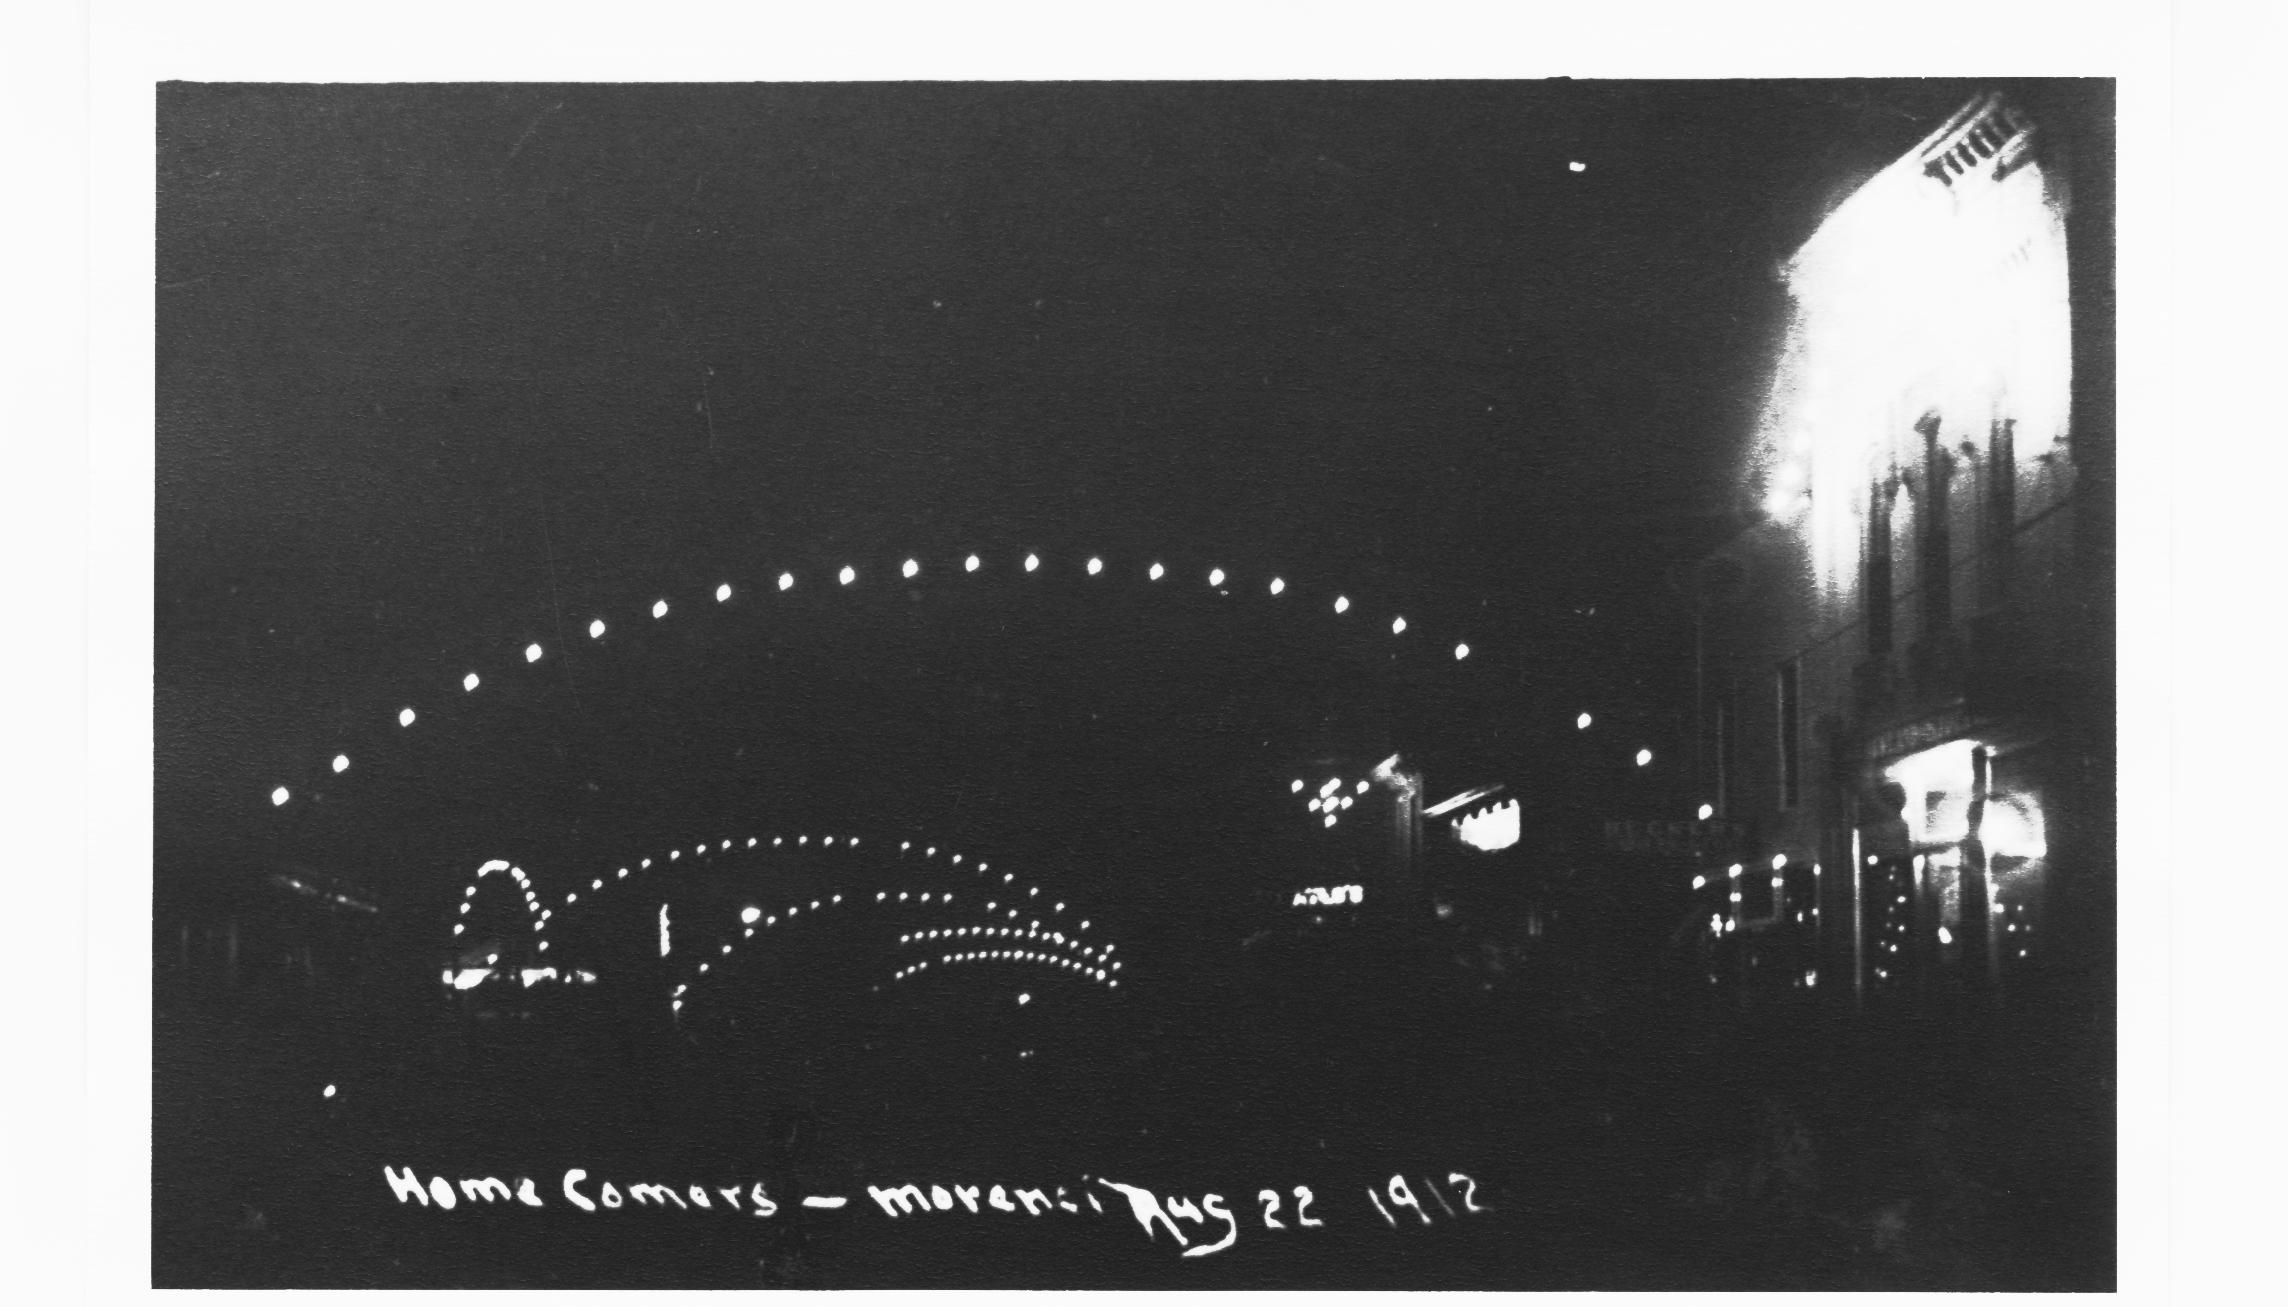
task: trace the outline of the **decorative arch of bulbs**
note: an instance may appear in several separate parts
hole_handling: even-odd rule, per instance
[[[1228,594],[1234,579],[1222,567],[1211,567],[1203,576],[1209,587]],[[1284,578],[1273,575],[1261,586],[1267,597],[1277,600],[1296,593]],[[1347,594],[1336,593],[1324,598],[1328,611],[1338,619],[1350,613],[1354,605]],[[413,728],[421,718],[418,709],[410,702],[397,709],[394,717],[400,730]],[[525,645],[520,654],[527,667],[539,664],[551,654],[536,640]],[[461,691],[465,695],[478,693],[485,683],[483,675],[472,669],[459,678]],[[674,609],[664,596],[649,604],[649,617],[655,621],[666,621]],[[918,580],[924,569],[919,559],[908,557],[898,569],[905,581]],[[1153,561],[1141,572],[1148,583],[1159,583],[1171,574],[1160,561]],[[293,798],[293,789],[281,782],[269,794],[274,808],[284,808]],[[605,639],[611,627],[600,615],[589,622],[586,633],[593,642]],[[740,592],[725,581],[714,587],[713,598],[717,605],[729,604]],[[861,576],[854,566],[844,565],[834,577],[844,589],[858,584]],[[1410,629],[1406,617],[1394,614],[1387,625],[1393,638],[1404,637]],[[1108,569],[1100,556],[1089,556],[1081,566],[1088,576],[1099,576]],[[988,565],[973,552],[958,565],[964,574],[978,573]],[[794,572],[781,571],[775,579],[775,590],[786,593],[798,585]],[[329,764],[333,774],[345,773],[353,764],[348,752],[337,752]],[[1028,553],[1021,559],[1022,572],[1037,573],[1045,564],[1037,552]],[[1458,640],[1452,648],[1452,657],[1460,662],[1472,656],[1469,644]],[[1306,602],[1298,595],[1289,602]]]
[[[994,883],[990,864],[958,852],[924,844],[919,860],[952,870],[967,867],[985,886],[960,902],[982,915],[965,918],[943,916],[956,907],[957,895],[945,889],[877,889],[870,904],[860,894],[851,905],[859,910],[935,909],[935,920],[900,934],[900,946],[936,952],[938,967],[1002,961],[1037,966],[1111,990],[1117,989],[1124,962],[1113,957],[1116,943],[1091,944],[1088,935],[1095,923],[1052,895],[1043,907],[1043,889],[1006,871]],[[768,911],[753,904],[738,910],[735,939],[727,932],[715,941],[715,948],[670,995],[670,1012],[680,1013],[698,983],[761,931],[797,925],[807,911],[811,920],[845,904],[845,894],[830,891]],[[545,932],[555,910],[540,906],[537,890],[521,869],[499,859],[486,862],[465,889],[458,911],[466,916],[484,879],[497,870],[509,873],[522,893],[542,953],[549,947]],[[728,852],[812,847],[813,837],[805,835],[787,836],[727,838],[688,846],[690,864]],[[658,857],[641,857],[590,879],[585,902],[595,903],[611,886],[647,871],[686,863],[686,847],[677,844]],[[824,835],[815,840],[819,849],[857,849],[863,837]],[[899,984],[932,968],[927,956],[892,973],[888,981]],[[568,912],[583,903],[581,890],[566,891],[562,904]],[[915,852],[914,841],[901,841],[899,858]],[[465,923],[454,921],[453,937],[462,937]]]

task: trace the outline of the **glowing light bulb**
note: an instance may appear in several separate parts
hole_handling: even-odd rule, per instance
[[[838,579],[841,584],[846,586],[852,584],[857,575],[853,566],[845,565],[838,574]]]
[[[289,800],[290,794],[287,788],[280,785],[271,792],[271,800],[275,806],[281,806]]]
[[[339,754],[332,760],[332,770],[338,774],[347,770],[350,765],[350,761],[346,755]]]
[[[1697,810],[1697,816],[1699,820],[1707,820],[1712,817],[1714,810],[1712,805],[1703,803]]]
[[[732,596],[732,587],[727,583],[719,585],[714,594],[718,603],[725,602]]]
[[[463,683],[465,692],[473,692],[480,684],[480,677],[472,671],[464,676]]]
[[[1155,561],[1148,570],[1148,578],[1155,581],[1163,578],[1165,572],[1163,565]]]
[[[1268,584],[1269,593],[1275,596],[1282,594],[1285,588],[1285,583],[1282,579],[1274,577]]]
[[[1581,712],[1576,719],[1576,727],[1580,730],[1585,730],[1589,728],[1593,720],[1592,715],[1587,712]]]
[[[1208,581],[1211,586],[1221,586],[1226,578],[1225,572],[1220,568],[1215,568],[1209,573]]]
[[[1026,554],[1025,559],[1025,570],[1029,572],[1037,572],[1041,570],[1041,556],[1037,554]]]
[[[1401,634],[1407,629],[1407,624],[1403,616],[1395,618],[1392,625],[1392,632],[1394,635]]]
[[[1707,882],[1707,878],[1703,875],[1697,875],[1693,878],[1692,887],[1695,891],[1704,888]]]
[[[1653,752],[1648,749],[1640,749],[1635,756],[1635,764],[1640,767],[1649,765],[1653,758]]]
[[[911,579],[918,575],[920,568],[917,560],[910,558],[903,563],[901,570],[903,575],[906,579]]]
[[[1359,780],[1356,785],[1356,792],[1359,794],[1365,794],[1369,788],[1369,782],[1365,780]]]
[[[1581,173],[1586,171],[1586,164],[1579,161],[1571,161],[1569,164],[1569,170],[1574,173]]]
[[[1020,993],[1017,997],[1016,1001],[1019,1006],[1027,1005],[1031,1000],[1031,995],[1028,993]]]
[[[1100,558],[1092,557],[1086,562],[1086,571],[1092,576],[1100,573],[1104,567]]]
[[[758,907],[748,906],[742,910],[740,917],[742,922],[750,925],[759,919],[762,914]]]
[[[322,1096],[328,1099],[335,1098],[337,1091],[336,1085],[331,1084],[326,1084],[322,1091]]]
[[[791,572],[782,572],[777,579],[777,588],[783,592],[792,588],[796,581]]]
[[[1788,862],[1785,854],[1776,854],[1772,857],[1770,865],[1773,871],[1778,872],[1783,870]]]
[[[669,605],[665,599],[658,599],[652,607],[651,612],[655,619],[664,618],[668,611]]]
[[[977,555],[971,554],[966,557],[964,564],[965,570],[969,572],[975,572],[981,565],[981,560]]]
[[[1324,818],[1324,825],[1330,828],[1336,825],[1338,819],[1335,813],[1329,812]]]
[[[1291,792],[1301,792],[1304,787],[1304,781],[1300,779],[1291,780]]]
[[[605,623],[600,619],[594,619],[589,625],[588,632],[592,638],[601,638],[607,629]]]
[[[1346,613],[1351,604],[1347,598],[1339,595],[1333,602],[1333,611],[1338,614]]]
[[[1470,653],[1470,647],[1465,643],[1458,643],[1455,648],[1454,652],[1454,656],[1457,661],[1466,659]]]
[[[401,727],[409,727],[416,719],[415,711],[410,707],[402,708],[397,718]]]

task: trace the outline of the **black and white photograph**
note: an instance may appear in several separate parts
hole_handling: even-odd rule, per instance
[[[1612,75],[1523,62],[1517,75],[951,75],[160,77],[149,83],[149,820],[147,923],[145,1122],[150,1290],[1234,1290],[2112,1293],[2121,1287],[2124,918],[2142,891],[2121,857],[2118,449],[2120,81],[1985,57],[1909,75]]]

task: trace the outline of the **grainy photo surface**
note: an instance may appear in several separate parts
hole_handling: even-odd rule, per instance
[[[2109,81],[1978,81],[480,84],[163,84],[158,91],[151,1278],[159,1288],[2106,1289],[2114,1285],[2113,94]]]

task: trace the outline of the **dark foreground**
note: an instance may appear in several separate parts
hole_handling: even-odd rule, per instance
[[[572,1030],[561,1015],[470,1022],[445,1015],[387,1042],[340,1021],[281,1035],[280,1016],[215,1002],[162,1002],[155,1047],[153,1274],[158,1287],[809,1287],[2107,1290],[2114,1280],[2111,1059],[2069,1024],[2022,1015],[1990,1026],[1792,1012],[1745,1018],[1692,995],[1646,990],[1564,1018],[1513,994],[1314,986],[1192,993],[1183,1005],[1132,1005],[1028,1050],[931,1020],[868,1027],[839,1048],[813,1030],[798,1044],[697,1042],[669,1030],[625,1038]],[[440,1176],[456,1196],[451,1211],[390,1184],[409,1175],[427,1192]],[[894,1215],[871,1191],[901,1194],[909,1209]]]

